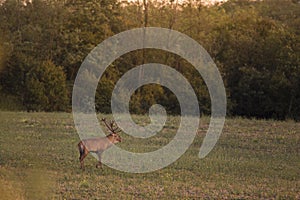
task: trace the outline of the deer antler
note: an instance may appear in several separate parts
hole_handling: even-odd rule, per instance
[[[106,126],[112,133],[116,133],[122,131],[117,127],[114,128],[115,123],[116,122],[112,120],[111,119],[110,124],[108,124],[105,118],[102,118],[102,120]]]

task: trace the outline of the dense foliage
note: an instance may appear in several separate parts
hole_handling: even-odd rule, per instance
[[[121,3],[115,0],[69,0],[63,1],[41,0],[34,0],[25,4],[14,0],[8,0],[0,6],[0,100],[5,101],[6,96],[15,96],[25,109],[30,110],[59,111],[66,111],[70,109],[72,87],[77,71],[85,57],[97,44],[109,37],[122,31],[137,27],[152,26],[170,28],[186,34],[200,43],[210,54],[221,71],[227,92],[228,102],[228,114],[252,117],[284,119],[289,118],[300,119],[300,5],[298,1],[292,0],[284,0],[244,1],[232,0],[222,4],[208,7],[202,5],[197,1],[180,5],[173,1],[167,1],[161,2],[153,0],[143,1],[143,3]],[[132,52],[121,57],[112,64],[101,79],[96,94],[96,109],[100,112],[110,113],[110,94],[118,79],[128,70],[143,63],[156,62],[172,66],[186,77],[194,88],[199,100],[199,105],[202,112],[209,114],[210,110],[210,98],[204,82],[192,66],[179,56],[164,52],[149,49]],[[177,115],[180,111],[177,99],[171,91],[158,85],[148,85],[141,88],[132,96],[130,107],[133,113],[146,113],[151,105],[158,103],[164,105],[169,113]]]

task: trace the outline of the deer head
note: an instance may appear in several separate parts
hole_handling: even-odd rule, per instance
[[[116,143],[121,142],[121,138],[119,134],[118,133],[122,131],[116,126],[115,121],[111,120],[110,122],[106,122],[108,121],[104,118],[100,121],[103,121],[106,126],[110,132],[110,134],[108,136],[111,140],[112,143]]]

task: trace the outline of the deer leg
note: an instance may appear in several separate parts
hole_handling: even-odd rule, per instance
[[[98,159],[98,163],[96,164],[96,168],[100,168],[98,167],[102,168],[101,157],[102,152],[97,152]]]

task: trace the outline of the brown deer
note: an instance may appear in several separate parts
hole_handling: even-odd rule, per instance
[[[79,157],[81,169],[84,169],[84,159],[88,154],[90,152],[96,153],[98,157],[99,161],[96,165],[97,168],[102,166],[101,160],[101,156],[103,152],[114,144],[121,142],[121,138],[119,134],[117,133],[121,131],[118,127],[114,127],[115,123],[114,121],[110,121],[110,123],[107,122],[105,118],[102,119],[102,120],[110,132],[110,134],[105,137],[100,137],[90,138],[82,140],[78,143],[78,147],[80,155],[80,157]]]

